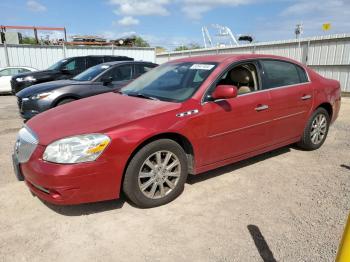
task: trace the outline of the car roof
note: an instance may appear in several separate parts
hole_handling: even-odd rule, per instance
[[[36,68],[25,66],[11,66],[7,67],[4,67],[0,68],[0,70],[4,69],[19,68],[30,69],[34,69]]]
[[[274,59],[283,60],[291,62],[298,64],[300,64],[300,63],[294,60],[284,57],[272,55],[264,54],[222,54],[218,55],[195,56],[169,61],[172,62],[217,62],[215,63],[231,62],[243,60],[256,59]]]
[[[68,59],[80,57],[123,57],[130,58],[130,57],[122,55],[85,55],[81,56],[75,56],[64,58],[62,59]]]
[[[112,61],[99,64],[102,65],[108,65],[110,66],[120,64],[126,63],[139,64],[149,64],[158,65],[152,62],[144,61],[132,61],[126,60],[124,61]]]

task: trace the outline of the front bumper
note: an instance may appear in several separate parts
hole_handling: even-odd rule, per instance
[[[48,98],[37,100],[32,100],[27,98],[23,98],[17,97],[17,101],[21,117],[27,120],[42,112],[43,112],[51,108],[52,101]]]
[[[19,82],[17,81],[13,78],[10,83],[11,83],[11,91],[13,95],[14,95],[25,88],[30,86],[34,84],[35,84],[35,82],[31,82],[25,81]]]
[[[21,174],[22,174],[27,185],[33,193],[41,199],[48,202],[59,205],[67,205],[101,201],[106,200],[115,199],[119,198],[120,180],[121,173],[118,174],[118,167],[115,162],[99,159],[90,163],[68,164],[59,164],[51,163],[41,160],[45,147],[39,145],[28,162],[24,163],[18,165]]]

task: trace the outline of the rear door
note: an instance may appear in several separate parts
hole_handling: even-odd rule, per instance
[[[69,79],[77,75],[86,70],[86,57],[76,57],[71,59],[70,59],[63,65],[62,66],[61,70],[63,70],[62,73],[59,74],[58,79]]]
[[[309,80],[307,74],[303,68],[296,64],[279,60],[265,59],[260,61],[262,69],[262,88],[265,90],[269,90],[271,98],[271,111],[273,112],[272,137],[273,141],[275,144],[297,138],[302,134],[310,109],[311,111],[313,100],[313,90]]]
[[[133,65],[131,64],[121,64],[123,65],[119,65],[115,66],[103,74],[99,79],[111,77],[112,81],[113,82],[103,85],[102,82],[98,85],[91,86],[90,88],[95,88],[97,93],[101,93],[113,91],[121,89],[121,88],[127,84],[132,80],[133,72]]]

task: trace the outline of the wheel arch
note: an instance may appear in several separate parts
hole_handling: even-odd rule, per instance
[[[65,99],[73,99],[77,100],[82,98],[78,96],[73,94],[66,94],[64,95],[63,95],[59,97],[56,98],[52,104],[52,108],[57,106],[59,102],[60,102]]]
[[[123,171],[123,175],[122,180],[124,180],[125,173],[128,166],[130,162],[137,152],[146,145],[154,141],[161,139],[169,139],[174,141],[180,145],[182,147],[186,154],[187,161],[188,167],[188,172],[191,174],[195,173],[194,172],[194,151],[193,146],[189,140],[188,138],[181,134],[173,132],[168,132],[166,133],[162,133],[151,136],[146,139],[136,147],[130,155],[127,161]]]
[[[320,104],[316,107],[315,106],[315,110],[319,108],[323,108],[328,112],[330,119],[331,120],[332,120],[333,114],[333,108],[331,104],[332,103],[326,102],[324,102]]]

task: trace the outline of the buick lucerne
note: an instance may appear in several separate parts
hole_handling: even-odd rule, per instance
[[[325,142],[330,124],[337,118],[340,107],[341,91],[339,82],[322,77],[311,69],[290,59],[275,56],[250,54],[246,55],[225,55],[193,57],[170,61],[146,73],[117,92],[103,94],[69,103],[42,113],[29,120],[19,133],[13,156],[14,169],[18,178],[25,181],[32,192],[40,198],[51,203],[65,205],[99,201],[119,198],[121,191],[136,205],[143,208],[159,206],[168,203],[180,195],[183,190],[188,174],[195,175],[287,145],[296,143],[305,150],[316,150]]]

